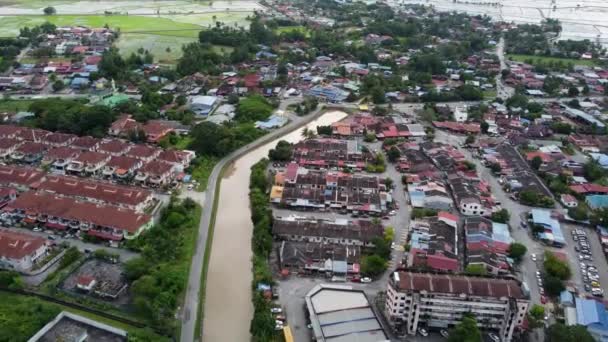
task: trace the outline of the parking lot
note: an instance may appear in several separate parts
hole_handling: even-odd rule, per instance
[[[605,292],[608,288],[608,274],[604,271],[608,268],[608,263],[605,259],[599,239],[595,231],[591,229],[577,225],[563,223],[562,226],[568,245],[565,249],[572,251],[569,255],[574,257],[568,257],[572,271],[571,283],[577,287],[581,293],[588,295],[593,294],[589,290],[595,286]],[[588,245],[588,254],[583,253],[585,244]],[[592,260],[581,259],[581,256],[588,255]],[[572,234],[573,231],[577,231],[583,234]],[[593,267],[595,267],[600,272],[594,272]],[[585,264],[584,271],[581,263]],[[590,273],[589,266],[593,266]],[[595,280],[598,284],[591,284]],[[576,249],[580,250],[577,253]]]

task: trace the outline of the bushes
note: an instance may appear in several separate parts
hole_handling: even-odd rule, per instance
[[[505,224],[506,223],[509,221],[510,217],[508,210],[504,209],[500,209],[502,210],[492,213],[491,217],[492,221]]]
[[[82,254],[83,253],[80,253],[76,247],[69,247],[71,248],[67,249],[64,255],[61,259],[59,266],[59,270],[63,269],[79,259]]]
[[[522,204],[537,207],[543,207],[550,208],[554,206],[554,202],[551,198],[533,190],[525,190],[519,193],[519,198]]]
[[[196,229],[200,213],[193,201],[188,199],[180,200],[172,198],[168,207],[163,210],[159,223],[135,240],[127,240],[127,247],[141,252],[141,257],[128,261],[125,266],[125,272],[128,279],[133,281],[131,288],[133,296],[133,304],[136,312],[167,334],[172,333],[175,323],[174,315],[180,297],[185,288],[189,261],[191,257],[192,232]]]
[[[275,148],[270,150],[268,155],[271,161],[287,161],[291,160],[292,155],[293,151],[293,144],[283,140],[280,140],[277,144]]]
[[[434,209],[426,208],[413,208],[411,214],[412,219],[416,219],[426,217],[432,216],[436,216],[438,211]]]
[[[272,248],[272,237],[271,233],[272,221],[272,215],[268,200],[267,193],[270,183],[266,175],[266,170],[269,164],[269,159],[262,159],[251,168],[250,181],[250,200],[251,216],[254,227],[252,239],[253,261],[253,278],[252,285],[254,310],[254,314],[250,326],[253,341],[270,341],[274,335],[274,329],[275,323],[270,311],[270,304],[256,288],[259,283],[269,284],[272,283],[272,275],[268,261]]]

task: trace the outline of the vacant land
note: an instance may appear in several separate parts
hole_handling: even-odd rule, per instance
[[[519,62],[523,62],[531,60],[535,62],[549,63],[561,62],[565,64],[569,64],[587,66],[595,66],[596,62],[592,60],[588,60],[565,58],[561,58],[540,56],[528,55],[511,54],[507,54],[507,58],[511,60]]]
[[[128,55],[142,47],[152,53],[160,63],[173,64],[182,54],[181,45],[196,41],[200,31],[221,22],[226,25],[248,27],[247,17],[260,5],[253,1],[234,1],[198,2],[181,0],[173,1],[162,0],[158,1],[125,0],[111,1],[83,1],[59,0],[55,1],[27,0],[0,0],[0,37],[16,36],[22,27],[39,25],[47,21],[59,26],[70,26],[79,25],[91,27],[101,27],[107,25],[114,29],[120,29],[121,35],[116,44],[124,55]],[[45,6],[54,6],[59,14],[52,16],[40,15]],[[116,15],[104,15],[105,11],[116,13]]]
[[[27,111],[32,102],[34,101],[30,100],[6,100],[2,99],[1,101],[0,99],[0,112],[14,112]]]

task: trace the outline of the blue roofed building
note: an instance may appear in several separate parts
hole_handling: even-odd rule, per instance
[[[271,115],[266,121],[256,121],[255,123],[255,127],[259,129],[272,129],[281,127],[285,125],[288,121],[287,117],[282,116],[275,114]]]
[[[89,79],[88,78],[76,77],[71,81],[70,86],[73,89],[83,89],[88,87],[90,83]]]
[[[559,221],[552,217],[550,210],[536,209],[531,209],[530,220],[531,224],[538,226],[542,226],[544,229],[544,231],[538,234],[539,238],[546,243],[554,246],[561,247],[565,245],[566,243]]]
[[[591,209],[596,210],[606,208],[608,208],[608,195],[589,195],[587,196],[586,196],[585,200],[587,204]]]
[[[608,155],[601,153],[590,153],[590,155],[591,159],[595,160],[602,168],[608,169]]]
[[[574,322],[566,315],[566,325],[573,325],[577,324],[585,326],[589,332],[596,341],[608,342],[608,314],[603,303],[591,299],[575,298],[576,316],[576,321]]]
[[[336,103],[346,100],[350,93],[347,91],[341,89],[334,86],[328,85],[325,86],[319,85],[313,87],[308,90],[308,95],[316,97],[321,98],[329,102]]]

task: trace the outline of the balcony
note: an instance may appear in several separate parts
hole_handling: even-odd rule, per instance
[[[23,160],[23,159],[25,155],[23,153],[19,152],[13,152],[10,156],[11,159],[15,161],[19,161]]]
[[[80,162],[71,162],[67,167],[67,169],[66,170],[71,173],[75,173],[80,174],[84,171],[84,164]]]
[[[87,165],[85,168],[85,172],[89,174],[97,174],[102,167],[101,165]]]
[[[157,176],[151,176],[148,181],[153,184],[158,185],[163,183],[164,179],[163,177]]]
[[[114,174],[116,170],[114,167],[106,166],[105,166],[102,171],[102,175],[105,177],[112,177]]]
[[[145,183],[149,176],[147,173],[137,173],[135,177],[135,179],[138,183],[139,182]]]

